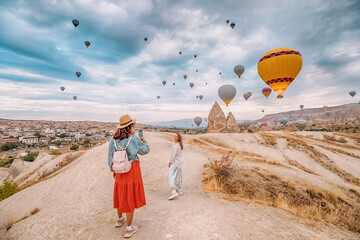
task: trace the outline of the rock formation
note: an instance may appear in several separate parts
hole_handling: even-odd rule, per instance
[[[227,119],[227,132],[230,133],[238,133],[240,130],[235,118],[232,113],[233,112],[229,112]]]
[[[222,110],[220,106],[217,102],[215,102],[211,109],[211,110],[208,116],[208,123],[207,132],[210,133],[222,133],[227,132],[227,123],[224,112]]]
[[[217,102],[215,102],[208,116],[208,123],[207,132],[210,133],[235,133],[240,131],[235,118],[231,112],[229,114],[226,120],[225,115],[220,106]]]

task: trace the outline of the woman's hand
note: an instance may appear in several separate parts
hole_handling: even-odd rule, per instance
[[[171,163],[171,162],[169,162],[168,166],[170,169]]]
[[[141,139],[143,142],[146,141],[144,137],[141,137]]]
[[[113,170],[113,178],[116,179],[116,174]]]

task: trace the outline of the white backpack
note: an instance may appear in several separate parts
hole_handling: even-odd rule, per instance
[[[112,168],[115,172],[116,173],[126,173],[130,171],[131,167],[131,163],[128,159],[128,156],[126,150],[132,138],[132,136],[131,136],[124,150],[121,146],[119,146],[121,150],[120,150],[117,148],[115,140],[113,138],[115,148],[116,150],[113,155],[113,163]]]

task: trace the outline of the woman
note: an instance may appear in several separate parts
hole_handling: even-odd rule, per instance
[[[174,137],[174,143],[172,146],[172,153],[169,162],[169,176],[170,188],[172,189],[171,196],[167,199],[171,200],[175,198],[179,195],[183,194],[181,189],[182,185],[182,181],[181,160],[181,155],[183,148],[183,144],[181,135],[177,132]]]
[[[133,130],[136,120],[132,120],[129,115],[120,116],[120,122],[114,135],[110,138],[108,158],[108,164],[113,174],[115,180],[113,202],[114,206],[117,210],[119,218],[114,226],[121,227],[126,220],[127,226],[124,237],[129,238],[138,231],[138,226],[132,224],[133,217],[135,208],[139,208],[146,205],[145,196],[138,154],[143,155],[147,154],[150,150],[148,145],[144,138],[133,134]],[[126,148],[128,159],[131,163],[131,168],[129,172],[125,173],[115,173],[112,168],[113,163],[112,161],[115,150],[114,143],[119,149],[119,146],[124,149]],[[121,215],[126,212],[126,219]]]

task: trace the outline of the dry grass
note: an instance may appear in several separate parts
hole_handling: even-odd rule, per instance
[[[12,219],[9,219],[2,228],[0,228],[0,229],[4,228],[8,231],[8,230],[12,229],[11,228],[14,224],[19,222],[39,212],[40,210],[37,208],[36,208],[30,212],[31,213],[24,216],[24,217],[16,221]]]
[[[275,146],[276,144],[276,138],[278,138],[278,136],[274,134],[264,132],[260,132],[262,133],[259,133],[262,137],[264,140],[267,146],[268,145]]]
[[[294,160],[288,159],[287,160],[290,165],[297,167],[296,168],[302,169],[301,170],[306,172],[308,172],[306,173],[317,175],[316,173],[302,165],[298,162]]]
[[[200,139],[204,141],[212,144],[213,145],[223,148],[232,148],[222,143],[220,143],[211,139],[204,137],[200,137]]]
[[[335,189],[331,191],[327,191],[307,183],[294,183],[282,180],[279,176],[258,168],[240,168],[235,166],[230,152],[219,160],[210,160],[209,164],[204,165],[206,168],[203,174],[203,187],[205,191],[210,192],[212,191],[221,192],[225,198],[233,200],[242,200],[246,202],[254,202],[283,209],[301,217],[323,221],[343,227],[355,232],[360,232],[360,207],[359,198],[348,192]]]

